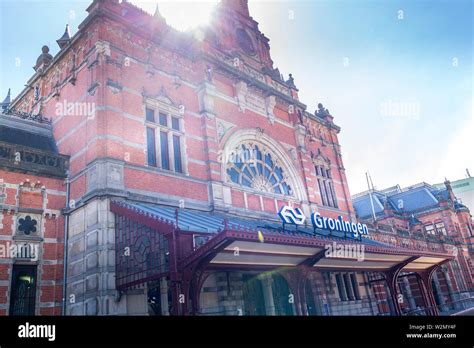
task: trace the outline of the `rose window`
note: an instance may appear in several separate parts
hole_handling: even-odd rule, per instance
[[[288,183],[286,174],[278,164],[278,160],[274,159],[270,153],[264,151],[256,145],[240,145],[227,159],[227,174],[230,181],[236,184],[263,192],[287,195],[293,195],[292,189]]]
[[[37,231],[36,227],[37,223],[37,221],[29,216],[24,217],[26,218],[20,218],[18,222],[19,222],[19,225],[18,230],[26,235],[28,235]]]

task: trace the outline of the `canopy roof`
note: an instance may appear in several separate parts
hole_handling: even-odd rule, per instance
[[[159,233],[168,233],[173,230],[205,237],[205,241],[179,262],[180,268],[186,267],[195,262],[207,261],[209,267],[214,268],[268,269],[303,265],[323,270],[343,270],[388,271],[398,267],[405,271],[421,271],[430,269],[453,258],[451,255],[403,248],[365,238],[355,239],[349,234],[345,236],[342,232],[331,232],[310,227],[283,226],[277,222],[244,218],[228,214],[177,208],[145,203],[118,201],[112,203],[111,209],[114,213],[125,215],[155,229]]]

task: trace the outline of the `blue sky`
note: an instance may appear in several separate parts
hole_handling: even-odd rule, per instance
[[[465,177],[465,167],[474,173],[473,58],[473,10],[471,0],[435,0],[431,1],[367,0],[265,1],[249,0],[250,13],[260,24],[260,29],[270,38],[271,52],[275,64],[286,77],[291,71],[300,90],[300,98],[312,112],[321,101],[331,112],[342,129],[340,138],[351,194],[366,189],[365,172],[369,169],[376,188],[382,188],[396,184],[404,186],[423,181],[434,183],[443,181],[445,176],[452,180]],[[73,34],[86,14],[85,10],[91,1],[24,1],[0,0],[0,100],[5,97],[8,87],[15,96],[33,73],[32,67],[44,43],[50,46],[52,55],[59,51],[55,41],[62,35],[66,23],[70,24]],[[178,2],[160,1],[160,10],[170,24],[183,28],[183,24],[205,21],[214,1],[208,1],[200,5]],[[154,11],[156,1],[131,1],[149,11]]]

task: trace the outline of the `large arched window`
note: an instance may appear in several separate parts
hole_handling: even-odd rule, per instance
[[[279,163],[278,159],[261,145],[248,143],[239,145],[227,158],[227,170],[228,180],[236,184],[263,192],[275,194],[280,194],[289,196],[293,196],[293,192],[292,188],[288,182],[288,178],[286,174]]]

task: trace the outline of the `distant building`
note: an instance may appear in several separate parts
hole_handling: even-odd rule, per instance
[[[474,211],[474,177],[469,176],[469,177],[463,179],[452,181],[451,184],[452,189],[457,199],[463,204],[468,207],[470,211]],[[444,186],[444,184],[436,184],[435,187],[440,188]]]
[[[454,194],[451,183],[447,180],[443,185],[437,187],[424,183],[411,186],[403,189],[398,185],[382,190],[367,191],[353,196],[353,205],[359,219],[367,223],[372,230],[369,237],[375,240],[410,249],[435,251],[452,253],[456,258],[442,266],[433,276],[433,285],[436,303],[442,306],[445,302],[458,300],[466,296],[474,290],[473,281],[474,236],[472,220],[468,207],[460,202]],[[404,280],[398,282],[402,292],[411,293],[416,284],[416,279],[409,272],[400,276]],[[408,310],[413,310],[419,304],[414,301],[407,301]]]

